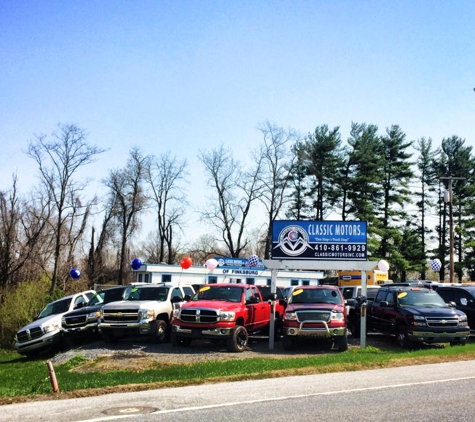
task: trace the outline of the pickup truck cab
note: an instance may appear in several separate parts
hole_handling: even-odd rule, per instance
[[[207,285],[201,288],[190,301],[174,311],[172,324],[171,341],[173,346],[189,345],[193,339],[203,339],[222,340],[226,342],[227,349],[232,352],[242,352],[247,348],[249,334],[268,330],[270,325],[271,305],[268,301],[263,300],[262,296],[257,286],[244,284],[219,283]],[[278,326],[280,316],[276,316]]]
[[[388,334],[395,335],[399,345],[404,348],[411,348],[416,342],[435,343],[449,343],[453,345],[465,345],[470,335],[470,329],[467,322],[466,314],[445,303],[441,296],[434,290],[421,287],[383,285],[379,290],[374,300],[366,304],[367,329]],[[357,306],[354,317],[349,322],[351,332],[355,336],[360,336],[360,323],[361,307]]]
[[[75,309],[79,309],[87,305],[88,301],[97,293],[93,290],[88,290],[82,292],[67,296],[46,305],[35,320],[18,331],[15,336],[15,348],[18,353],[30,358],[38,355],[41,350],[54,349],[60,346],[62,342],[61,323],[61,319],[64,314]]]
[[[152,338],[159,343],[167,341],[169,337],[172,312],[195,293],[191,286],[183,286],[170,283],[154,284],[136,285],[126,292],[124,300],[110,303],[102,306],[99,327],[100,333],[105,341],[111,343],[127,336],[144,336]]]
[[[295,347],[297,340],[309,338],[318,338],[324,340],[332,341],[332,345],[336,345],[339,351],[344,351],[348,349],[347,326],[347,318],[346,305],[352,305],[352,300],[345,301],[339,288],[335,286],[325,285],[318,286],[302,286],[294,290],[288,300],[283,320],[283,348],[289,351]]]

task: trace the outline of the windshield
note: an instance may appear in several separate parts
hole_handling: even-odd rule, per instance
[[[201,300],[217,300],[235,302],[240,302],[241,300],[243,289],[238,287],[226,286],[218,286],[214,287],[210,286],[205,286],[198,291],[195,295],[192,300],[194,301]]]
[[[72,298],[67,298],[69,299],[65,299],[48,304],[41,312],[38,317],[38,318],[42,318],[48,316],[68,312],[71,302]]]
[[[447,305],[444,301],[439,294],[434,291],[405,291],[398,293],[397,297],[399,306],[404,307],[412,306],[429,307],[447,307]]]
[[[289,303],[297,304],[298,303],[318,303],[341,304],[342,302],[340,296],[336,290],[324,289],[295,289],[292,293]]]
[[[104,303],[104,298],[105,292],[99,292],[94,295],[88,303],[88,306],[92,306],[99,305]]]
[[[154,287],[152,288],[148,287],[142,288],[138,287],[134,287],[127,292],[125,298],[127,300],[146,300],[165,301],[167,300],[169,288],[167,287]]]

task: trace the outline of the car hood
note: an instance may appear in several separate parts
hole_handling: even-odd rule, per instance
[[[200,309],[202,308],[215,309],[219,309],[223,311],[234,311],[240,306],[240,302],[233,302],[218,300],[199,300],[197,301],[193,301],[187,302],[180,308],[185,309],[192,309],[196,308]]]
[[[143,308],[152,308],[157,306],[157,303],[163,303],[152,300],[142,300],[144,301],[136,300],[122,300],[124,301],[111,302],[107,304],[102,306],[102,310],[113,309],[129,309],[134,308],[138,309]]]
[[[67,316],[69,317],[79,315],[83,315],[85,314],[99,311],[102,307],[104,305],[95,305],[93,306],[88,306],[72,311],[68,312],[65,314],[63,314],[63,316]]]
[[[452,308],[430,307],[419,307],[421,306],[415,307],[410,306],[402,308],[402,309],[411,314],[429,317],[448,317],[461,316],[465,314],[463,312]]]
[[[61,319],[64,314],[54,314],[56,315],[52,315],[42,318],[38,319],[30,323],[19,330],[17,331],[22,331],[28,329],[35,328],[33,327],[43,326],[56,323],[60,325],[61,325]]]
[[[293,304],[289,304],[286,308],[285,312],[292,312],[304,310],[328,310],[338,312],[343,312],[345,305],[341,304],[319,303],[297,303]]]

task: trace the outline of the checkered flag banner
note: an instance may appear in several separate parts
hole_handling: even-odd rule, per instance
[[[259,259],[257,255],[252,255],[250,256],[249,257],[247,263],[248,266],[253,267],[257,266],[259,263]]]
[[[438,259],[434,259],[430,261],[431,269],[434,271],[439,271],[441,269],[442,265],[440,260]]]

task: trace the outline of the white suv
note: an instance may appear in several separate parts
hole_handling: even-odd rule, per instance
[[[35,320],[18,331],[15,336],[15,348],[19,354],[29,357],[34,357],[42,350],[53,348],[61,343],[62,334],[61,333],[61,319],[64,314],[75,309],[86,306],[89,301],[96,293],[94,290],[90,290],[67,296],[47,304]]]

